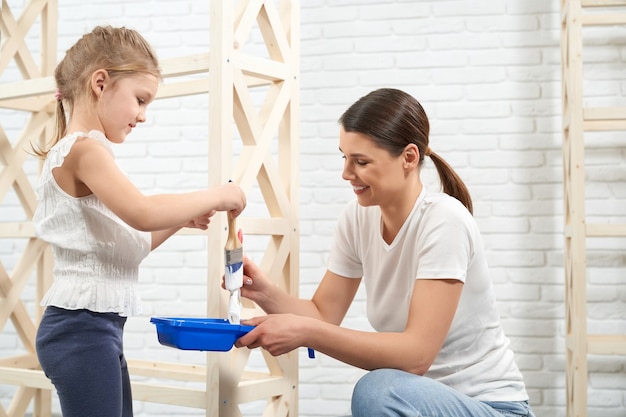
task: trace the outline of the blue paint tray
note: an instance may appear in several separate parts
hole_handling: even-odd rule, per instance
[[[150,321],[156,325],[159,344],[185,350],[216,351],[227,351],[231,350],[236,340],[247,333],[255,327],[250,326],[231,324],[225,319],[217,318],[185,318],[163,317],[152,317]]]

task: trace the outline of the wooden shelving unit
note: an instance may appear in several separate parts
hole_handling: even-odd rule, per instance
[[[587,239],[626,237],[626,224],[589,224],[585,212],[585,133],[595,131],[615,131],[626,130],[626,107],[589,108],[584,106],[583,83],[583,28],[589,26],[626,25],[625,0],[561,0],[561,53],[562,75],[563,144],[565,224],[566,338],[566,416],[571,417],[586,417],[588,410],[588,355],[626,355],[626,335],[589,334],[587,324]]]
[[[269,236],[261,266],[286,291],[297,296],[299,269],[299,31],[299,2],[295,0],[212,0],[210,6],[210,53],[167,60],[161,63],[166,83],[159,90],[158,98],[208,93],[209,155],[207,178],[210,187],[232,179],[248,192],[256,186],[261,192],[269,215],[265,218],[239,218],[238,225],[249,235]],[[245,369],[250,352],[246,349],[234,349],[227,353],[207,353],[205,366],[128,359],[131,374],[146,377],[146,381],[132,381],[134,400],[191,407],[205,410],[206,416],[241,416],[240,404],[265,400],[264,416],[295,417],[298,412],[298,351],[277,357],[262,351],[268,372],[251,372]],[[29,121],[18,138],[10,142],[0,123],[0,204],[12,187],[17,194],[27,219],[31,219],[37,205],[34,191],[23,169],[30,141],[39,137],[42,144],[53,135],[55,83],[52,76],[56,66],[57,0],[30,0],[17,19],[4,1],[0,15],[2,37],[0,47],[0,77],[13,59],[23,77],[23,81],[0,84],[0,107],[30,113]],[[17,389],[9,408],[0,407],[0,416],[24,416],[30,407],[35,417],[50,417],[52,384],[40,370],[35,351],[35,334],[43,310],[39,307],[34,316],[28,314],[26,302],[38,303],[52,281],[52,257],[46,244],[36,238],[30,221],[18,222],[0,222],[0,239],[24,239],[28,243],[13,271],[7,271],[0,260],[0,332],[11,319],[25,351],[15,356],[0,359],[0,384],[16,385]],[[215,216],[207,233],[208,247],[207,317],[226,317],[226,296],[214,277],[223,275],[223,250],[226,239],[226,216]],[[26,38],[37,20],[41,29],[40,67],[29,51]],[[260,33],[265,50],[260,56],[245,51],[253,29]],[[24,300],[23,291],[33,275],[37,276],[35,300]],[[177,385],[172,381],[197,382],[202,388]],[[233,141],[242,141],[235,161]],[[266,94],[259,106],[252,97],[258,101],[258,88]]]

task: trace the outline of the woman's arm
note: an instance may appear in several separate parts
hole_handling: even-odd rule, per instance
[[[272,315],[254,318],[246,323],[257,327],[237,341],[236,346],[263,347],[274,355],[280,355],[301,346],[309,347],[350,365],[369,370],[381,368],[399,369],[422,375],[428,370],[442,346],[455,314],[463,286],[462,282],[455,280],[417,280],[413,291],[408,322],[404,332],[369,332],[347,329],[325,321],[295,316],[290,314]],[[324,299],[317,302],[329,308],[327,301],[332,300],[327,291],[330,287],[318,295]]]
[[[348,309],[355,295],[361,280],[357,279],[347,279],[339,276],[329,271],[325,274],[312,300],[299,299],[289,294],[273,283],[261,269],[248,258],[244,257],[243,265],[244,269],[244,285],[241,290],[241,295],[252,300],[263,309],[266,313],[271,314],[289,313],[297,315],[310,317],[336,324],[340,324]]]

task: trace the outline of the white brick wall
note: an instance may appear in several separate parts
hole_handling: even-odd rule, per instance
[[[412,0],[303,0],[301,8],[301,273],[301,295],[310,297],[323,273],[337,212],[353,196],[341,177],[342,160],[337,150],[337,118],[352,102],[372,89],[384,86],[399,87],[417,96],[431,118],[432,148],[457,168],[473,194],[475,210],[492,269],[502,320],[523,371],[537,417],[557,417],[565,415],[563,246],[559,18],[559,1],[536,0],[474,1]],[[202,187],[206,180],[207,96],[197,96],[156,102],[148,113],[149,121],[116,150],[121,165],[145,193],[177,191]],[[162,59],[208,51],[209,6],[207,1],[119,0],[63,0],[59,7],[59,57],[84,32],[99,24],[125,25],[142,31]],[[202,238],[174,237],[146,260],[141,271],[142,293],[148,315],[203,314],[205,309],[206,244]],[[626,333],[625,239],[590,241],[589,327],[591,331]],[[621,132],[589,135],[595,146],[587,152],[589,216],[596,221],[626,222],[626,153]],[[624,105],[626,101],[624,27],[585,31],[585,95],[595,105]],[[319,354],[311,361],[302,348],[300,375],[300,415],[306,417],[348,414],[352,386],[362,372]],[[626,414],[626,361],[625,357],[590,357],[589,416],[622,417]],[[190,363],[202,362],[203,354],[164,348],[155,341],[155,330],[144,317],[128,321],[126,336],[127,357]],[[136,416],[204,416],[197,410],[137,402]],[[0,337],[0,358],[20,352],[21,344],[9,322]],[[0,240],[2,263],[10,272],[25,242]],[[12,221],[24,219],[17,197],[11,193],[0,204],[0,218]],[[361,292],[344,325],[368,330]],[[14,139],[25,122],[24,116],[0,110],[2,127]],[[0,385],[0,403],[6,408],[15,387]],[[21,79],[12,64],[0,81],[9,82]],[[244,406],[243,415],[258,415],[259,403]],[[15,14],[26,0],[8,0]],[[252,194],[250,210],[259,209],[260,196]],[[31,35],[31,49],[38,50],[37,36]],[[425,174],[434,183],[432,167]],[[31,175],[37,171],[33,162],[29,167]],[[25,297],[32,297],[33,289],[29,286]]]

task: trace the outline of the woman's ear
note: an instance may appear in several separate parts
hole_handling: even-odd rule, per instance
[[[99,99],[104,89],[105,85],[107,85],[109,81],[109,76],[107,71],[103,69],[99,69],[92,74],[91,79],[91,89],[94,95]]]
[[[405,147],[402,155],[405,168],[412,168],[417,166],[419,162],[420,157],[419,150],[415,144],[410,144]]]

